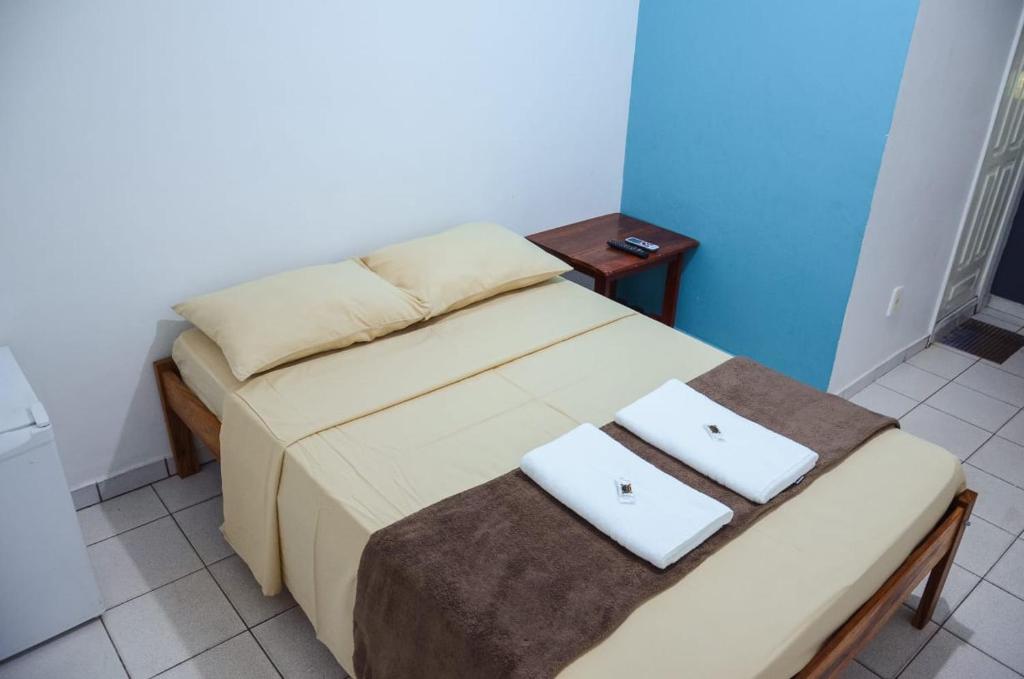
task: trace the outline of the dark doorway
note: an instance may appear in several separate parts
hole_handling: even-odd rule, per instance
[[[992,284],[991,291],[993,295],[1024,304],[1024,210],[1018,209],[1013,223]]]

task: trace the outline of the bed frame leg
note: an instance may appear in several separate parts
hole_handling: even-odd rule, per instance
[[[191,432],[182,420],[176,415],[172,413],[168,417],[167,424],[168,434],[176,470],[179,476],[184,478],[198,472],[200,467]]]
[[[191,431],[187,425],[171,407],[166,391],[168,377],[179,379],[177,369],[172,360],[168,358],[154,362],[154,369],[170,445],[178,475],[183,478],[198,472],[200,467],[196,453]]]
[[[931,618],[939,599],[962,537],[969,521],[977,495],[974,491],[966,491],[957,498],[956,505],[964,508],[964,514],[948,552],[934,567],[929,575],[923,596],[920,601],[912,622],[916,628],[923,629]]]

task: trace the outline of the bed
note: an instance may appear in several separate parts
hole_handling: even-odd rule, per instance
[[[220,457],[224,479],[225,535],[269,595],[286,585],[314,625],[318,635],[345,668],[352,668],[352,615],[360,553],[371,533],[424,507],[516,468],[520,455],[584,422],[606,423],[618,409],[672,377],[686,381],[729,359],[727,354],[559,277],[550,281],[488,299],[368,343],[298,361],[241,382],[233,377],[216,345],[194,328],[175,341],[172,355],[155,366],[179,474],[196,469],[190,434],[198,436]],[[678,676],[767,677],[835,675],[869,641],[923,578],[931,574],[914,623],[922,627],[931,615],[974,501],[956,458],[940,448],[894,428],[874,437],[838,466],[712,556],[673,587],[643,604],[607,639],[569,665],[559,677]]]

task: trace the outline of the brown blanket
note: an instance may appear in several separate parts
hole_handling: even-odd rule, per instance
[[[602,429],[645,460],[696,489],[726,504],[735,511],[732,522],[664,571],[626,551],[553,498],[517,470],[434,504],[373,534],[363,552],[359,569],[354,617],[355,671],[359,679],[551,677],[614,631],[644,601],[675,584],[702,561],[837,464],[877,432],[897,425],[896,421],[794,381],[748,359],[735,358],[689,382],[692,387],[735,412],[818,452],[820,461],[804,480],[763,505],[756,505],[640,440],[613,422]]]

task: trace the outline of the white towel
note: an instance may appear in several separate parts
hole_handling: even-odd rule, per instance
[[[520,465],[523,472],[550,494],[625,548],[659,568],[666,568],[704,541],[732,519],[733,513],[728,507],[680,482],[634,454],[591,424],[583,424],[549,443],[530,451],[523,457]],[[617,479],[627,479],[632,485],[634,501],[631,505],[620,501]]]
[[[742,417],[677,380],[673,379],[616,413],[615,421],[649,443],[755,503],[764,503],[798,480],[816,465],[819,455],[806,447]],[[718,426],[722,440],[713,439],[705,428],[711,425]]]

